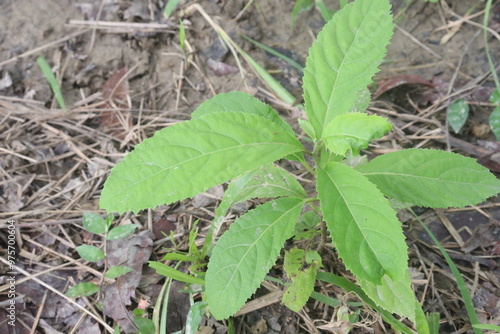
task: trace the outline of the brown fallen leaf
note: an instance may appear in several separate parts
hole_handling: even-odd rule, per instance
[[[218,185],[209,189],[203,193],[198,194],[193,197],[192,201],[192,205],[196,207],[197,208],[205,207],[219,200],[223,197],[224,193],[224,190],[222,185]]]
[[[377,91],[373,95],[373,99],[377,98],[386,92],[402,85],[406,85],[411,84],[429,86],[427,87],[435,88],[434,83],[430,80],[425,79],[418,75],[397,75],[391,77],[387,79],[381,80],[378,83],[377,81],[378,87]]]
[[[105,315],[110,317],[119,323],[121,328],[127,333],[135,333],[136,329],[130,320],[133,316],[126,308],[127,305],[131,305],[131,298],[135,296],[135,292],[141,280],[142,270],[143,264],[149,260],[152,250],[153,236],[151,232],[147,230],[122,239],[109,242],[107,255],[108,265],[110,267],[118,265],[123,265],[133,268],[134,270],[124,275],[117,278],[116,282],[103,288],[104,295],[103,306],[103,311]]]
[[[491,317],[494,318],[498,317],[500,314],[500,297],[497,296],[499,293],[498,289],[488,282],[486,282],[475,292],[473,299],[474,306],[487,312],[490,313]]]
[[[488,224],[481,224],[476,226],[473,231],[471,236],[466,242],[462,248],[462,252],[469,253],[473,250],[479,247],[488,247],[493,245],[499,240],[495,240],[495,236],[500,234],[500,226],[498,221],[491,219]]]
[[[103,110],[100,117],[101,125],[105,132],[109,133],[123,141],[132,126],[132,122],[130,112],[131,105],[129,93],[129,84],[127,78],[124,76],[127,74],[128,70],[127,66],[124,66],[108,78],[104,85],[102,92],[105,102],[102,108]]]
[[[153,231],[155,236],[155,240],[159,240],[165,238],[165,237],[170,235],[170,233],[176,230],[177,226],[176,222],[174,221],[170,221],[169,219],[161,218],[153,224]]]

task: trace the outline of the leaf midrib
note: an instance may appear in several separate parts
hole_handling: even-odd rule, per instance
[[[420,179],[424,179],[428,181],[439,181],[445,183],[451,183],[459,185],[476,186],[488,186],[488,185],[480,183],[473,183],[460,181],[450,180],[445,180],[441,179],[438,177],[433,177],[402,173],[388,172],[365,172],[367,173],[362,173],[363,175],[368,176],[386,175],[393,176],[407,177],[411,178]]]
[[[167,171],[186,164],[187,162],[188,164],[198,159],[208,156],[221,153],[227,151],[239,149],[247,147],[267,145],[278,145],[289,146],[297,148],[296,152],[287,153],[290,154],[295,153],[300,151],[300,148],[294,145],[288,143],[276,142],[262,142],[258,143],[255,143],[233,146],[226,148],[203,153],[192,158],[183,161],[176,164],[165,167],[161,166],[155,165],[161,168],[161,170],[150,175],[144,178],[139,179],[135,182],[129,182],[127,187],[122,188],[109,197],[111,198],[123,192],[132,188],[136,187],[136,185]],[[139,163],[137,164],[133,164],[128,167],[142,166],[146,163]]]

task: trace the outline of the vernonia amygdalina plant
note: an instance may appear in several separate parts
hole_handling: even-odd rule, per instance
[[[346,268],[356,276],[357,284],[374,303],[383,309],[417,321],[423,314],[413,295],[407,261],[407,248],[401,225],[387,198],[414,205],[437,208],[461,207],[478,203],[500,192],[500,182],[486,169],[471,159],[452,153],[429,149],[407,149],[382,155],[368,162],[359,156],[360,150],[389,131],[392,125],[384,118],[364,113],[370,100],[367,87],[385,55],[393,28],[389,0],[356,0],[343,8],[325,26],[310,49],[303,78],[306,120],[299,120],[300,125],[315,145],[310,152],[299,141],[291,127],[271,107],[244,93],[236,92],[218,95],[200,105],[192,114],[191,120],[179,123],[159,131],[151,138],[138,145],[112,171],[104,186],[100,206],[110,212],[138,211],[191,197],[221,183],[230,182],[216,213],[203,252],[196,253],[201,257],[210,256],[205,274],[196,272],[196,282],[204,285],[204,301],[208,305],[207,310],[217,319],[224,319],[236,313],[259,286],[276,260],[286,240],[305,230],[314,232],[301,237],[312,238],[324,221],[331,238],[330,246],[335,247]],[[307,302],[321,266],[321,258],[315,249],[294,249],[285,253],[284,268],[291,281],[283,297],[284,304],[298,311]],[[310,197],[293,175],[273,163],[281,158],[299,161],[309,170],[316,183],[317,197]],[[237,218],[219,239],[218,233],[227,211],[235,204],[253,198],[273,198]],[[167,265],[152,261],[152,266],[162,273]],[[304,155],[313,156],[314,163],[309,164]]]

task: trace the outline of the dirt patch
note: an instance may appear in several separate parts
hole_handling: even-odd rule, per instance
[[[248,1],[199,1],[201,11],[184,1],[169,20],[163,17],[164,1],[113,1],[69,2],[60,0],[20,1],[7,0],[0,3],[0,19],[4,28],[0,33],[0,228],[5,229],[8,219],[16,223],[16,265],[27,274],[18,275],[17,306],[18,332],[60,332],[101,333],[119,323],[131,333],[135,330],[128,321],[131,311],[141,305],[151,313],[164,283],[163,278],[143,268],[142,274],[129,287],[126,303],[113,304],[109,284],[102,295],[70,303],[60,295],[76,282],[101,280],[103,267],[80,262],[74,247],[93,239],[81,227],[82,211],[98,212],[100,191],[110,169],[137,144],[161,128],[186,119],[199,104],[218,93],[240,90],[247,92],[272,105],[290,122],[301,115],[296,108],[281,101],[246,62],[223,43],[210,20],[219,25],[231,39],[278,80],[300,103],[301,99],[301,73],[250,43],[243,35],[273,47],[304,65],[308,49],[325,22],[317,10],[300,13],[292,30],[291,16],[294,0],[260,1],[247,7]],[[373,88],[378,96],[370,111],[390,118],[396,129],[369,150],[375,154],[405,147],[434,147],[453,150],[474,157],[493,171],[500,172],[499,145],[486,122],[493,107],[487,101],[494,85],[490,77],[481,30],[482,4],[474,5],[461,1],[443,1],[438,5],[417,1],[392,1],[397,25],[387,56]],[[438,212],[423,209],[419,214],[428,221],[447,249],[452,251],[473,292],[481,321],[499,324],[498,256],[500,242],[498,200],[494,199],[473,209]],[[313,301],[299,314],[290,313],[280,303],[266,306],[237,318],[238,333],[288,333],[327,332],[347,325],[342,315],[360,315],[353,333],[388,332],[379,317],[366,308],[351,306],[359,299],[330,286],[318,286],[316,290],[343,302],[337,308]],[[441,332],[465,331],[468,325],[458,292],[444,262],[418,227],[401,213],[412,249],[411,261],[417,295],[424,301],[424,310],[440,312],[442,320]],[[187,235],[195,220],[200,219],[199,246],[217,204],[212,193],[207,202],[200,198],[158,208],[141,214],[120,216],[117,223],[133,222],[156,236],[138,234],[149,241],[153,238],[151,259],[161,259],[164,246],[175,246],[162,232],[173,234],[176,248],[187,249]],[[464,97],[471,107],[471,116],[459,134],[450,134],[446,127],[445,111],[449,103]],[[38,56],[44,56],[53,68],[61,86],[68,112],[61,110],[35,61]],[[170,297],[169,314],[172,332],[184,327],[189,300],[177,288]],[[332,251],[324,269],[349,277]],[[204,318],[203,326],[208,332],[225,333],[228,324]],[[488,41],[492,55],[500,54],[499,39],[490,33]],[[6,326],[7,314],[3,307],[0,311],[0,331],[7,333],[13,329]],[[179,19],[186,28],[185,50],[181,50],[179,38]],[[489,26],[499,32],[498,5],[494,10]],[[9,288],[5,280],[8,268],[2,261],[2,292]],[[257,292],[255,299],[275,292],[270,286]],[[99,308],[93,302],[108,303],[118,314]],[[1,234],[0,243],[7,246],[6,236]],[[8,300],[0,294],[1,306]],[[254,204],[246,202],[243,212]],[[90,313],[80,313],[83,307]]]

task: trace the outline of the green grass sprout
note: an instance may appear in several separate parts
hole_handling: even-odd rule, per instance
[[[413,210],[409,209],[410,211],[417,219],[436,245],[442,254],[451,270],[454,277],[456,281],[464,303],[466,308],[467,313],[472,326],[479,325],[479,320],[473,304],[472,299],[468,290],[466,284],[461,275],[458,269],[439,241],[434,235],[431,231],[420,219],[414,212]],[[474,334],[481,334],[481,330],[474,326]]]
[[[54,75],[50,66],[46,60],[43,56],[39,56],[36,61],[39,67],[49,83],[51,88],[58,103],[61,108],[65,111],[67,111],[60,87]]]
[[[164,18],[167,19],[171,16],[173,12],[176,8],[180,2],[180,0],[169,0],[165,6],[163,14]]]
[[[286,56],[272,48],[265,45],[259,42],[254,40],[248,36],[242,35],[243,39],[244,38],[253,44],[271,54],[285,61],[294,67],[302,72],[304,68],[302,68],[304,67],[292,59]]]

